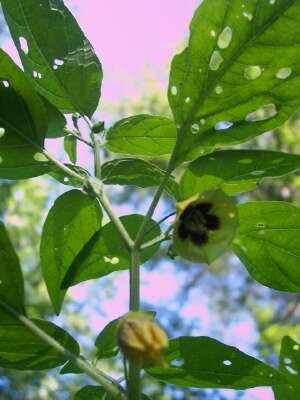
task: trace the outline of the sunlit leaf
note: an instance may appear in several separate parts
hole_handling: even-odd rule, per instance
[[[264,177],[278,177],[295,171],[300,168],[300,156],[296,155],[273,151],[255,150],[228,150],[226,151],[218,151],[199,158],[190,164],[180,183],[180,194],[183,199],[204,191],[220,188],[228,194],[233,195],[254,189]]]
[[[283,0],[269,1],[253,0],[245,2],[245,0],[204,0],[196,11],[190,26],[190,38],[187,48],[173,59],[169,87],[169,100],[177,125],[180,125],[180,133],[184,138],[181,144],[179,158],[184,159],[196,158],[205,150],[225,145],[244,142],[285,122],[300,105],[299,87],[300,81],[298,62],[300,55],[300,47],[295,45],[300,34],[300,3],[296,0],[291,1]]]
[[[60,312],[63,299],[65,295],[66,291],[61,289],[61,283],[67,271],[79,253],[86,244],[101,227],[102,213],[98,202],[87,195],[78,190],[72,190],[60,196],[55,202],[49,212],[43,228],[40,251],[41,264],[43,275],[53,307],[57,314]]]
[[[108,130],[106,140],[107,138],[106,148],[116,153],[136,155],[157,156],[171,153],[175,144],[176,134],[176,129],[173,121],[165,117],[146,115],[139,115],[123,119],[116,123],[113,127]]]
[[[68,155],[69,158],[72,163],[75,164],[77,160],[77,141],[75,137],[71,135],[69,135],[64,138],[64,149]]]
[[[74,260],[65,277],[62,287],[66,288],[81,282],[91,279],[97,279],[116,271],[124,270],[129,268],[130,256],[128,250],[114,224],[110,222],[104,226],[97,232],[93,236]],[[144,219],[142,215],[132,214],[120,218],[132,238],[135,238],[140,226]],[[150,241],[160,235],[160,227],[151,219],[147,226],[148,233],[145,236],[144,242]],[[142,264],[153,257],[160,247],[158,243],[146,249],[142,250],[140,255]]]
[[[4,225],[0,220],[0,300],[1,300],[20,313],[25,314],[24,297],[24,284],[23,277],[18,257],[14,249]],[[0,324],[2,325],[11,322],[11,317],[0,306]]]
[[[16,322],[10,324],[0,325],[0,367],[5,368],[10,368],[20,370],[40,370],[58,367],[66,362],[65,356],[55,350],[42,339],[32,332],[26,327],[20,323]],[[32,321],[41,329],[67,349],[75,354],[79,354],[79,344],[65,331],[52,323],[45,321],[33,319]]]
[[[280,360],[279,369],[282,373],[286,375],[288,382],[286,385],[274,387],[273,389],[276,400],[295,400],[299,394],[300,388],[299,376],[300,372],[300,348],[299,344],[289,337],[285,336],[282,341],[280,355]]]
[[[37,91],[46,98],[60,110],[67,112],[79,112],[91,116],[97,107],[100,95],[100,89],[102,78],[102,70],[101,65],[91,45],[83,33],[72,15],[61,0],[23,0],[1,0],[2,8],[12,36],[27,74],[31,76]]]
[[[144,188],[158,186],[165,174],[165,172],[155,165],[144,160],[133,158],[127,158],[123,159],[116,159],[103,164],[102,169],[102,179],[105,184],[132,185]],[[173,177],[170,177],[167,182],[165,189],[172,197],[178,198],[178,185]]]
[[[24,179],[44,174],[51,170],[46,158],[42,159],[38,148],[43,147],[44,139],[47,129],[47,118],[45,109],[41,99],[35,92],[28,79],[4,51],[0,50],[0,178],[13,179]]]
[[[150,375],[163,382],[188,387],[215,388],[244,389],[262,386],[271,386],[277,383],[285,382],[285,377],[271,367],[231,346],[226,345],[211,338],[205,337],[181,337],[170,341],[170,346],[166,351],[164,357],[169,364],[167,368],[155,367],[145,369]]]
[[[232,245],[233,250],[245,266],[252,277],[256,280],[264,285],[274,289],[300,293],[300,209],[289,203],[281,202],[254,202],[244,204],[239,206],[240,226],[237,236]]]

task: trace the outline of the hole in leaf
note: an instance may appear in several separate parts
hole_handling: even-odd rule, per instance
[[[225,360],[221,363],[223,363],[223,365],[227,366],[231,366],[232,364],[233,363],[229,360]]]
[[[0,138],[2,138],[5,134],[6,131],[5,130],[3,127],[0,127]]]
[[[271,118],[275,116],[278,112],[275,104],[268,104],[259,108],[255,111],[250,113],[246,116],[246,121],[249,122],[254,122],[263,121]]]
[[[230,45],[232,38],[232,30],[228,25],[222,32],[219,37],[217,43],[219,48],[221,49],[225,49]]]
[[[245,78],[250,80],[254,80],[260,77],[263,71],[263,70],[260,66],[256,65],[250,65],[252,66],[247,66],[244,71],[244,74]]]
[[[7,88],[11,85],[9,83],[7,80],[3,80],[3,86]]]
[[[64,64],[64,60],[58,59],[54,59],[54,64],[58,66],[62,66]]]
[[[192,134],[197,134],[199,132],[200,128],[198,124],[196,123],[195,123],[191,125],[191,130]]]
[[[223,89],[222,86],[217,86],[215,89],[216,94],[222,94],[223,93]]]
[[[211,30],[210,33],[211,36],[214,37],[216,36],[216,32],[213,30]]]
[[[190,103],[191,99],[190,97],[186,97],[185,99],[185,103]]]
[[[300,348],[300,346],[298,345],[294,345],[293,348],[294,351],[298,351]]]
[[[211,57],[210,61],[209,66],[212,71],[217,71],[220,67],[224,60],[222,56],[218,50],[214,51]]]
[[[253,17],[253,14],[249,12],[244,11],[243,14],[244,17],[250,21],[252,21]]]
[[[1,155],[0,158],[0,165],[3,161],[3,159]]]
[[[175,359],[174,361],[173,359],[171,365],[177,367],[182,367],[184,364],[184,360],[182,359]]]
[[[215,126],[215,130],[219,131],[223,130],[227,130],[228,129],[234,125],[232,122],[228,121],[222,121],[218,122]]]
[[[292,69],[288,67],[284,68],[282,68],[278,70],[276,74],[276,78],[283,80],[288,78],[292,73]]]
[[[292,362],[293,361],[289,358],[284,358],[284,363],[287,364],[291,364]]]
[[[177,89],[177,87],[176,86],[172,86],[171,89],[171,94],[174,96],[176,96],[178,92]]]
[[[27,39],[23,37],[19,37],[19,41],[21,49],[25,54],[28,54],[29,49],[28,46]]]
[[[288,372],[293,375],[298,375],[298,371],[295,370],[295,369],[288,365],[285,366],[285,367]]]

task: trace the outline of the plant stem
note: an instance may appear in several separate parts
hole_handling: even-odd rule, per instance
[[[99,142],[95,134],[91,130],[91,136],[93,145],[94,155],[95,172],[95,176],[99,179],[101,180],[101,164],[100,151],[100,147]]]
[[[140,377],[141,367],[142,367],[141,363],[134,362],[130,362],[129,365],[129,378],[128,395],[128,399],[133,400],[140,400],[141,396],[141,375]]]
[[[135,247],[131,250],[130,271],[130,303],[129,305],[130,311],[139,311],[140,307],[140,276],[139,272],[140,262],[139,250]]]
[[[0,306],[15,318],[46,343],[64,356],[68,360],[72,361],[79,368],[89,376],[96,382],[104,387],[106,391],[110,393],[114,398],[119,399],[125,399],[124,395],[120,389],[119,384],[105,374],[93,367],[87,362],[64,347],[52,337],[50,336],[36,325],[34,322],[23,315],[20,314],[4,302],[0,300]]]

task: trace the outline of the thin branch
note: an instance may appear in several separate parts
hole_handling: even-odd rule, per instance
[[[82,142],[92,148],[93,148],[93,144],[89,141],[80,136],[76,131],[73,131],[65,128],[64,131],[67,134],[71,135],[77,139],[77,140]]]
[[[125,399],[118,382],[113,381],[112,384],[112,378],[107,378],[106,374],[91,366],[91,365],[81,358],[62,346],[62,345],[44,331],[37,326],[34,322],[23,315],[20,314],[0,299],[0,306],[11,315],[18,320],[31,331],[46,343],[53,348],[58,352],[63,355],[66,359],[72,361],[78,368],[84,372],[96,382],[104,387],[106,391],[110,393],[114,398]]]

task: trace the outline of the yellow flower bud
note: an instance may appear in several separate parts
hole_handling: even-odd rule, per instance
[[[118,334],[118,339],[119,345],[126,358],[130,360],[139,363],[146,361],[151,361],[164,365],[161,354],[162,350],[168,346],[168,339],[166,334],[162,328],[153,320],[144,316],[140,316],[139,315],[126,317],[120,324]]]

